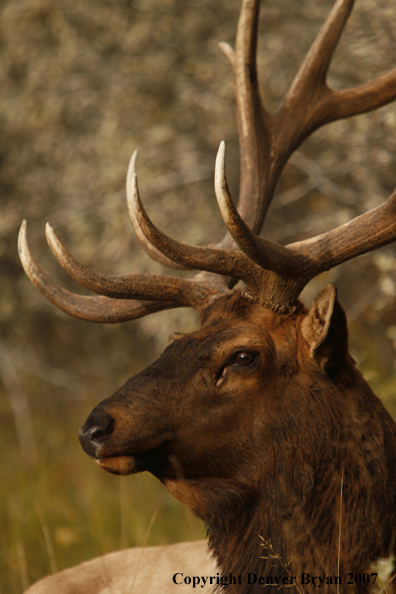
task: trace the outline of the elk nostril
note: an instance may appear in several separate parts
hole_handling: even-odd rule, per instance
[[[89,456],[96,457],[99,447],[105,443],[107,438],[109,438],[113,432],[115,422],[113,418],[101,410],[94,410],[79,431],[79,439],[83,449]]]
[[[114,424],[114,421],[111,419],[109,419],[108,423],[104,426],[95,425],[90,427],[85,433],[86,438],[92,441],[100,439],[112,433]]]

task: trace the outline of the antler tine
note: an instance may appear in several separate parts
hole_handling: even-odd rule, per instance
[[[127,172],[126,183],[126,191],[128,208],[130,219],[140,244],[151,259],[169,268],[184,270],[188,270],[188,268],[173,261],[168,258],[160,252],[150,243],[142,232],[135,218],[132,206],[131,207],[132,197],[132,178],[134,173],[136,173],[136,168],[137,150],[135,150],[130,159]]]
[[[239,214],[234,205],[229,191],[226,177],[225,164],[225,143],[222,142],[217,153],[215,171],[215,190],[216,196],[223,220],[232,236],[240,248],[246,255],[263,269],[275,271],[280,274],[285,274],[293,275],[296,264],[294,255],[285,248],[276,243],[261,238],[251,231]]]
[[[304,257],[305,266],[300,268],[300,272],[307,282],[312,278],[321,273],[367,252],[372,251],[396,241],[396,189],[383,204],[355,218],[349,222],[314,238],[291,244],[287,247]]]
[[[370,82],[351,89],[336,91],[326,85],[326,76],[333,53],[353,6],[354,0],[337,0],[292,83],[281,108],[274,116],[274,136],[272,144],[273,159],[272,176],[277,180],[284,165],[291,154],[311,132],[332,121],[372,110],[388,103],[396,98],[396,69]]]
[[[289,90],[285,99],[285,104],[300,102],[302,97],[318,93],[317,104],[321,102],[320,109],[322,121],[315,124],[315,128],[336,119],[344,118],[377,108],[387,103],[396,97],[396,69],[368,83],[363,84],[355,88],[341,91],[330,90],[326,84],[327,71],[335,49],[353,7],[354,0],[338,0],[334,6],[307,55]]]
[[[226,276],[232,276],[243,280],[250,283],[256,271],[255,266],[244,254],[236,251],[229,251],[222,249],[190,246],[179,242],[171,238],[155,227],[149,218],[141,202],[138,189],[136,174],[134,174],[132,184],[133,190],[131,204],[134,212],[134,216],[142,231],[150,242],[159,250],[173,260],[187,267],[214,273]]]
[[[24,219],[21,226],[18,241],[19,256],[24,269],[29,279],[46,298],[65,313],[84,320],[102,323],[115,323],[133,320],[161,310],[179,307],[180,305],[174,302],[135,300],[121,300],[104,297],[96,297],[76,295],[62,288],[43,272],[34,259],[29,248],[27,240],[27,224]]]
[[[299,101],[303,95],[308,92],[311,94],[315,92],[316,88],[325,86],[325,81],[329,65],[336,47],[353,7],[355,0],[337,0],[312,45],[290,87],[285,100],[286,103],[294,99]]]
[[[224,42],[220,42],[218,45],[219,48],[227,58],[232,66],[233,70],[235,70],[235,53],[232,47],[228,43]]]
[[[374,80],[354,88],[340,91],[333,91],[329,97],[328,102],[328,110],[334,110],[334,116],[329,117],[325,123],[338,119],[345,118],[367,112],[378,108],[387,104],[396,98],[396,68],[390,72]]]
[[[212,290],[186,280],[169,276],[163,276],[146,274],[110,275],[104,275],[96,273],[80,264],[70,253],[57,236],[51,226],[47,222],[46,235],[48,244],[52,252],[60,264],[72,278],[90,290],[105,296],[121,299],[153,299],[159,301],[174,301],[181,305],[193,307],[198,310],[213,294]]]

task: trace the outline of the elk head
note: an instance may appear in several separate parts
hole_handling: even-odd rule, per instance
[[[308,313],[302,307],[292,315],[280,315],[256,303],[247,301],[237,292],[219,298],[206,308],[202,327],[195,333],[175,338],[155,363],[131,379],[111,397],[101,403],[92,411],[80,432],[80,441],[85,452],[96,459],[101,467],[115,474],[128,474],[148,470],[164,482],[172,493],[206,519],[212,518],[211,501],[222,488],[222,483],[233,484],[233,493],[252,494],[256,491],[260,476],[269,474],[273,464],[274,441],[283,436],[283,448],[292,438],[292,432],[286,437],[296,409],[304,405],[317,420],[316,431],[322,426],[322,440],[329,432],[325,428],[329,415],[322,412],[327,405],[321,402],[316,408],[307,392],[307,365],[313,365],[310,380],[338,397],[331,378],[348,364],[346,323],[345,314],[337,302],[335,288],[329,285],[319,295]],[[305,432],[300,422],[298,434],[301,438],[300,450],[304,450]]]
[[[21,260],[29,278],[46,297],[66,313],[91,321],[111,323],[131,320],[161,310],[184,306],[194,307],[200,314],[202,328],[189,335],[175,337],[158,361],[127,382],[121,389],[94,409],[79,432],[84,451],[111,473],[126,474],[149,470],[167,485],[168,489],[212,524],[219,523],[219,509],[231,509],[230,501],[253,501],[263,483],[278,485],[277,496],[268,488],[266,500],[280,498],[286,487],[278,479],[293,470],[292,459],[302,460],[304,481],[313,488],[315,459],[326,465],[335,454],[333,444],[336,434],[356,445],[359,438],[353,425],[340,420],[345,409],[362,424],[369,408],[374,416],[373,426],[384,441],[390,439],[392,423],[354,367],[347,350],[346,318],[331,285],[322,290],[308,312],[297,299],[311,278],[350,259],[396,240],[396,192],[382,205],[325,234],[284,247],[258,236],[280,175],[290,155],[312,131],[329,122],[377,108],[396,98],[396,71],[354,89],[335,91],[327,86],[326,77],[330,60],[353,5],[353,0],[338,0],[308,53],[278,111],[270,114],[263,106],[259,92],[256,68],[256,53],[259,0],[244,0],[238,27],[235,52],[227,45],[221,44],[235,71],[241,169],[238,207],[234,206],[226,181],[224,142],[220,145],[215,168],[215,193],[228,233],[215,247],[191,247],[171,239],[153,225],[144,209],[139,196],[135,170],[135,154],[130,161],[126,187],[130,218],[142,245],[152,258],[171,267],[201,270],[193,280],[145,274],[105,276],[86,269],[74,259],[47,224],[47,241],[57,260],[73,279],[101,296],[97,297],[78,296],[63,289],[40,270],[27,245],[25,221],[21,228],[19,244]],[[316,448],[308,450],[307,435],[315,431]],[[350,384],[359,385],[359,394],[351,397]],[[336,473],[339,480],[343,466],[337,457]],[[280,446],[285,453],[283,469],[278,453]],[[352,445],[348,462],[355,463]],[[293,429],[295,414],[298,418],[298,429]],[[242,289],[234,288],[239,279],[243,284]],[[280,521],[273,516],[274,527]]]

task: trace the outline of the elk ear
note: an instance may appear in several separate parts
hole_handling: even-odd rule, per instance
[[[319,293],[313,302],[307,315],[304,319],[301,325],[302,335],[310,347],[311,355],[323,372],[328,372],[336,367],[346,359],[348,338],[347,329],[347,323],[345,313],[337,299],[337,289],[332,285],[328,285]]]

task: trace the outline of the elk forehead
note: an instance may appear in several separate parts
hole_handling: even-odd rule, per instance
[[[184,379],[190,383],[196,374],[202,377],[211,375],[229,357],[234,353],[241,351],[260,353],[262,357],[270,356],[274,350],[274,342],[269,332],[254,323],[247,321],[242,321],[231,324],[225,323],[207,328],[205,327],[191,334],[186,335],[177,339],[168,346],[158,360],[138,375],[142,377],[163,383],[174,380],[179,383]]]
[[[256,303],[252,303],[242,297],[238,291],[231,296],[227,296],[220,298],[205,311],[203,316],[203,326],[197,331],[187,335],[178,335],[168,347],[158,361],[146,371],[152,374],[158,374],[166,368],[177,367],[186,367],[191,371],[197,365],[202,366],[204,362],[210,360],[214,362],[234,350],[252,349],[257,348],[263,355],[266,348],[273,352],[276,343],[295,344],[295,316],[280,316]]]

